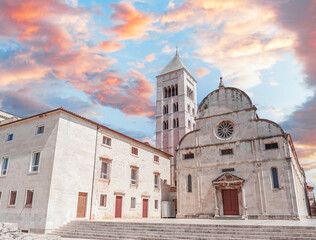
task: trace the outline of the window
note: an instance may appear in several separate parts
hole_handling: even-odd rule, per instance
[[[178,103],[174,103],[173,106],[173,112],[178,112]]]
[[[155,200],[155,207],[154,205],[155,209],[158,209],[158,200]]]
[[[222,172],[231,172],[236,170],[233,168],[225,168],[227,169],[222,169]]]
[[[163,122],[163,129],[166,130],[168,129],[168,120],[167,120]]]
[[[164,98],[167,98],[168,96],[168,92],[166,86],[164,89]]]
[[[163,108],[163,114],[168,114],[168,105],[164,105]]]
[[[191,128],[191,122],[192,121],[188,120],[188,128]]]
[[[2,193],[1,191],[0,194],[0,200],[1,202]]]
[[[179,85],[175,84],[175,94],[177,97],[178,93],[178,86]]]
[[[171,89],[172,88],[168,87],[168,97],[171,97]]]
[[[131,197],[131,208],[136,208],[136,198],[135,197]]]
[[[138,169],[134,167],[132,167],[131,170],[131,184],[133,185],[137,185],[138,181]]]
[[[37,126],[36,131],[36,135],[44,133],[44,130],[45,126],[43,125],[39,126]]]
[[[190,105],[188,103],[187,108],[188,113],[190,113]]]
[[[109,146],[111,146],[111,140],[113,139],[109,138],[111,137],[103,136],[103,144]]]
[[[32,206],[33,198],[33,196],[34,190],[27,190],[26,199],[26,201],[25,206],[30,207]]]
[[[154,156],[154,161],[155,163],[159,163],[159,156],[155,155]]]
[[[100,178],[103,179],[110,179],[110,164],[109,160],[101,158],[102,162],[101,163],[101,173]]]
[[[29,171],[34,172],[38,172],[40,159],[40,152],[34,152],[32,158],[31,170]]]
[[[278,149],[278,143],[268,143],[270,144],[265,144],[265,150],[276,149]]]
[[[178,128],[179,126],[179,119],[177,118],[175,119],[173,119],[173,126],[174,128]]]
[[[0,175],[5,175],[7,174],[8,162],[9,158],[7,157],[3,157],[1,163],[1,170]]]
[[[187,184],[188,188],[187,190],[189,191],[187,192],[192,192],[192,180],[191,175],[188,175],[188,180],[187,178],[188,184],[187,182],[188,186]]]
[[[176,87],[172,86],[172,96],[175,96],[175,88]]]
[[[10,194],[9,206],[15,206],[16,201],[17,191],[11,191]]]
[[[193,125],[193,129],[197,128],[196,127],[194,123]]]
[[[107,201],[107,195],[105,194],[100,194],[100,207],[106,207]]]
[[[278,171],[276,167],[273,167],[271,168],[273,180],[273,188],[279,188],[278,173]]]
[[[134,155],[138,156],[138,148],[134,147],[131,148],[131,153]]]
[[[154,174],[154,187],[155,189],[159,189],[159,174]]]
[[[13,133],[9,134],[8,133],[6,140],[7,141],[12,141],[13,139]]]
[[[194,116],[195,115],[195,111],[193,107],[192,109],[192,115]]]
[[[221,155],[233,155],[233,149],[222,149],[221,151]]]
[[[185,160],[188,159],[193,159],[194,157],[194,153],[189,152],[189,153],[184,154],[184,158]]]

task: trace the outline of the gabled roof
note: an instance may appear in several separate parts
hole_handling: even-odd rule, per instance
[[[175,55],[171,60],[163,69],[159,74],[158,76],[168,73],[173,71],[178,70],[183,68],[192,75],[182,61],[179,55],[178,56],[178,52],[177,51]]]

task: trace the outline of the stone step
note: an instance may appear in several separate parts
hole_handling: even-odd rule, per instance
[[[260,225],[234,225],[226,224],[228,225],[220,224],[192,224],[170,223],[158,223],[150,222],[146,223],[142,222],[121,222],[91,221],[73,221],[69,223],[66,225],[85,225],[83,226],[91,225],[100,225],[104,226],[104,225],[108,226],[110,225],[121,226],[119,225],[126,226],[134,225],[141,226],[170,226],[175,227],[180,226],[201,227],[212,227],[221,228],[219,227],[225,228],[229,227],[244,228],[260,228],[260,229],[264,228],[287,229],[307,229],[316,230],[316,225],[315,227],[309,226],[282,226]]]
[[[284,226],[275,226],[245,225],[197,224],[165,223],[143,222],[135,222],[79,221],[74,221],[69,223],[52,233],[63,237],[89,239],[101,239],[99,240],[112,239],[163,239],[167,240],[182,239],[192,240],[201,239],[207,239],[212,240],[216,239],[221,240],[235,239],[260,240],[272,239],[279,240],[316,240],[316,227]]]
[[[312,231],[296,231],[298,230],[290,231],[279,231],[276,229],[271,230],[267,229],[261,231],[260,229],[256,229],[256,231],[250,231],[247,229],[229,229],[231,228],[223,229],[194,229],[195,228],[189,229],[177,229],[151,228],[138,228],[136,227],[120,228],[112,226],[110,227],[78,227],[70,226],[59,229],[58,232],[67,231],[76,231],[78,232],[83,231],[83,232],[87,231],[110,232],[112,231],[115,232],[119,231],[124,232],[128,232],[141,231],[145,233],[158,232],[165,233],[163,232],[168,232],[172,231],[174,233],[190,233],[192,234],[197,233],[214,234],[218,233],[237,234],[246,234],[255,232],[258,235],[264,235],[268,234],[279,235],[290,234],[294,236],[316,237],[316,231],[310,232]]]
[[[287,236],[290,237],[312,237],[316,238],[316,234],[307,233],[303,234],[295,233],[272,233],[272,234],[253,232],[254,231],[249,232],[233,231],[221,231],[199,232],[187,232],[171,231],[173,232],[167,231],[160,231],[154,230],[152,231],[138,231],[139,233],[140,232],[145,235],[156,234],[160,234],[160,235],[164,234],[169,235],[176,235],[180,236],[189,234],[191,235],[205,237],[216,235],[220,235],[243,236],[248,236],[250,237],[255,235],[255,236],[259,237],[266,238],[266,236],[283,237]],[[60,234],[72,232],[81,233],[83,234],[88,233],[88,234],[97,232],[105,235],[119,232],[123,234],[131,235],[137,231],[130,230],[125,229],[119,230],[121,229],[106,230],[100,231],[84,230],[68,229],[66,230],[61,230],[56,232],[56,234]]]
[[[141,229],[142,230],[148,230],[152,231],[154,229],[165,231],[175,230],[180,231],[191,231],[196,232],[205,231],[220,230],[224,230],[226,231],[228,229],[232,231],[248,231],[265,232],[263,233],[270,232],[274,232],[272,233],[279,232],[279,233],[283,232],[306,233],[307,231],[306,229],[296,229],[288,228],[290,229],[274,228],[246,228],[234,227],[228,226],[224,228],[222,227],[216,227],[208,226],[204,227],[184,226],[154,226],[150,225],[145,226],[131,225],[105,225],[101,226],[99,225],[95,225],[91,224],[93,225],[78,225],[80,226],[72,225],[67,225],[60,228],[61,229],[92,229],[96,230],[111,229],[120,229],[120,228],[137,230]],[[313,233],[316,234],[316,229],[314,228],[308,230],[309,233]]]

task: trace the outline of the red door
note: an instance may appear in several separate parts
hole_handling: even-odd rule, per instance
[[[224,215],[239,215],[239,210],[238,197],[238,193],[237,189],[224,189],[223,191],[222,189],[223,205],[224,211]]]
[[[122,208],[122,196],[116,196],[116,200],[115,211],[115,218],[121,218]]]
[[[81,192],[79,192],[78,196],[77,213],[77,218],[85,218],[86,212],[87,195],[87,193]]]
[[[147,218],[148,216],[148,199],[143,199],[143,218]]]

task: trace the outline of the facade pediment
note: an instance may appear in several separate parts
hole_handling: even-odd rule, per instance
[[[215,185],[221,185],[234,184],[239,185],[243,183],[244,181],[245,180],[241,178],[234,175],[230,173],[225,173],[223,174],[211,182]]]

